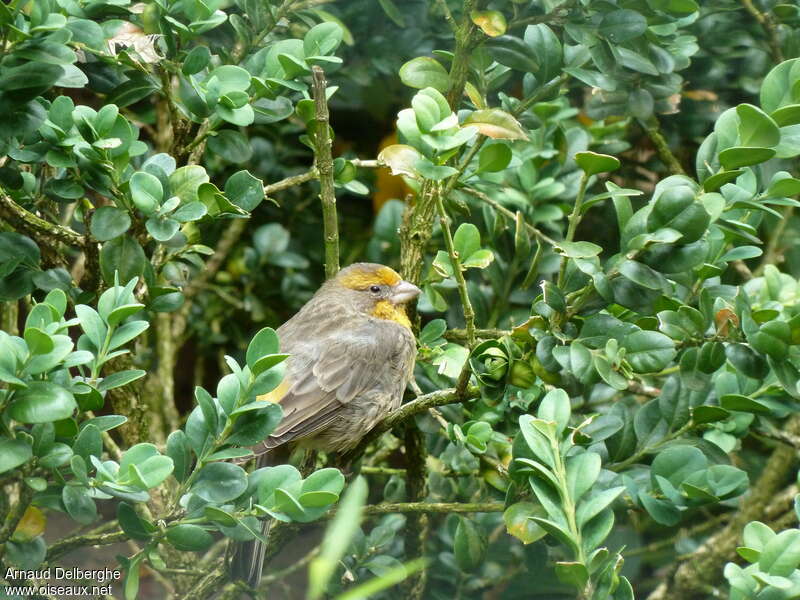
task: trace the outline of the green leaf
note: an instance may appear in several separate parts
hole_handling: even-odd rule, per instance
[[[100,266],[104,281],[111,285],[114,281],[115,273],[119,273],[119,280],[128,281],[143,274],[147,260],[144,251],[137,241],[131,235],[122,235],[104,243],[100,253]]]
[[[438,124],[446,117],[452,114],[449,110],[444,115],[440,115],[439,107],[436,101],[432,98],[424,94],[419,93],[413,97],[411,103],[419,130],[424,133],[431,133]],[[458,122],[453,118],[454,124]]]
[[[344,495],[337,511],[330,525],[327,529],[321,547],[321,553],[309,564],[309,579],[308,600],[319,600],[325,594],[329,580],[333,575],[359,527],[368,491],[366,480],[359,475],[348,487]]]
[[[601,173],[615,171],[620,167],[620,161],[615,157],[588,151],[576,153],[574,158],[579,167],[589,176]]]
[[[536,74],[537,81],[548,82],[560,74],[563,63],[563,50],[559,39],[549,26],[544,23],[527,26],[524,35],[524,40],[526,44],[532,51],[539,68]]]
[[[494,259],[494,253],[490,250],[486,249],[482,249],[475,252],[462,261],[462,266],[464,269],[471,268],[478,268],[482,269],[487,267]]]
[[[671,228],[683,234],[682,242],[689,243],[697,241],[706,231],[710,222],[710,216],[706,211],[702,203],[695,200],[694,193],[690,187],[681,185],[667,188],[658,196],[647,219],[647,227],[649,231],[656,231],[663,228]]]
[[[30,445],[21,439],[16,439],[0,438],[0,474],[16,468],[30,460],[32,457],[32,449]]]
[[[620,274],[637,284],[648,289],[659,290],[668,289],[668,285],[666,280],[663,275],[643,264],[632,260],[626,260],[618,266]]]
[[[763,251],[759,248],[755,246],[739,246],[730,250],[723,255],[719,260],[726,262],[731,262],[737,260],[744,260],[754,258],[762,255]]]
[[[328,21],[318,24],[311,28],[306,34],[303,41],[303,49],[306,57],[319,56],[323,56],[331,54],[338,48],[343,39],[344,31],[340,25],[331,21]]]
[[[626,9],[621,9],[606,13],[599,25],[598,29],[598,33],[606,38],[612,43],[617,44],[631,40],[642,35],[647,30],[647,21],[644,16],[635,11]]]
[[[345,483],[345,479],[339,469],[331,468],[325,468],[314,472],[309,477],[304,480],[301,489],[304,494],[308,492],[328,492],[338,496],[344,487]]]
[[[441,92],[445,92],[450,88],[451,84],[448,73],[442,65],[434,59],[429,57],[417,57],[403,64],[399,71],[399,75],[402,82],[409,87],[421,89],[427,87],[431,87]]]
[[[560,255],[575,259],[590,258],[597,256],[602,252],[603,248],[596,244],[584,241],[574,242],[560,241],[553,249]]]
[[[146,375],[146,371],[137,369],[115,372],[101,380],[97,387],[100,392],[121,387],[139,379]]]
[[[456,231],[453,238],[455,250],[460,258],[464,259],[469,257],[480,249],[481,240],[479,231],[477,227],[470,223],[462,223]]]
[[[233,174],[226,182],[224,191],[227,198],[235,205],[248,212],[253,210],[264,200],[265,196],[263,182],[259,179],[255,177],[246,170],[242,170]]]
[[[178,524],[178,525],[168,528],[166,532],[166,540],[178,550],[187,551],[202,551],[207,549],[214,543],[214,537],[207,531],[198,525],[190,524]]]
[[[758,521],[752,521],[746,525],[743,531],[743,541],[744,545],[757,551],[762,552],[764,548],[772,539],[776,537],[776,533],[767,525]]]
[[[763,324],[757,332],[748,336],[748,340],[756,351],[767,355],[776,360],[784,360],[788,354],[789,346],[792,342],[792,335],[791,330],[787,322],[777,319]]]
[[[782,107],[772,112],[770,116],[779,127],[781,127],[800,124],[800,104],[794,104]]]
[[[566,459],[567,480],[567,489],[573,502],[577,502],[582,496],[594,486],[601,472],[602,462],[600,455],[594,452],[588,451],[577,455],[571,456]]]
[[[162,202],[164,191],[161,183],[158,178],[146,172],[136,172],[131,177],[129,183],[132,199],[135,206],[144,214],[149,216],[155,212]]]
[[[555,564],[554,570],[556,575],[561,582],[579,589],[584,589],[589,579],[589,573],[586,566],[583,563],[575,562],[560,561]]]
[[[138,320],[124,324],[116,329],[112,336],[109,346],[110,350],[116,349],[136,337],[149,328],[149,322]]]
[[[496,172],[504,170],[509,164],[512,158],[512,153],[510,148],[504,144],[499,143],[485,146],[479,154],[479,163],[477,172]]]
[[[241,467],[233,464],[221,462],[216,462],[204,466],[198,474],[191,491],[201,497],[212,502],[220,504],[233,500],[242,494],[247,488],[247,475]]]
[[[772,148],[780,142],[781,136],[779,128],[773,119],[761,110],[753,105],[744,103],[737,106],[736,111],[739,118],[739,145],[746,146]]]
[[[720,406],[726,410],[730,410],[766,414],[771,412],[769,407],[755,400],[743,395],[737,394],[726,394],[721,396],[720,401]]]
[[[587,498],[579,503],[576,513],[576,518],[578,527],[583,528],[590,521],[613,502],[626,489],[625,486],[619,486],[602,491]]]
[[[536,73],[539,69],[539,65],[536,54],[532,48],[522,40],[516,37],[508,35],[503,35],[492,40],[487,44],[491,57],[502,65],[524,72]]]
[[[29,351],[33,355],[41,355],[50,353],[54,348],[54,341],[52,337],[40,329],[35,327],[26,327],[24,334],[24,338]]]
[[[260,406],[256,414],[250,409],[247,416],[238,419],[228,440],[229,443],[245,446],[255,444],[263,440],[273,432],[282,418],[283,412],[281,406],[270,402],[256,401],[257,404],[246,405],[247,407],[254,406]]]
[[[210,74],[206,82],[206,87],[213,90],[220,96],[221,96],[233,91],[245,91],[250,87],[251,79],[250,74],[244,69],[240,67],[232,65],[224,65],[214,69]]]
[[[236,164],[246,163],[252,156],[253,150],[247,137],[237,130],[229,129],[224,129],[208,139],[207,146],[209,150],[224,160]]]
[[[403,15],[392,0],[378,0],[381,7],[386,15],[399,27],[405,27],[406,25],[405,19]]]
[[[532,543],[540,539],[546,535],[546,532],[531,519],[532,516],[543,516],[544,512],[540,506],[532,502],[519,502],[507,507],[503,514],[503,518],[507,532],[526,544]]]
[[[157,456],[159,453],[157,447],[153,444],[144,442],[136,444],[125,451],[120,461],[120,475],[125,476],[130,466],[142,463],[152,456]]]
[[[744,147],[736,146],[724,150],[720,152],[719,157],[720,162],[726,170],[739,169],[737,168],[763,163],[775,156],[776,152],[773,148],[751,147]]]
[[[173,460],[173,474],[179,482],[184,482],[188,476],[191,466],[192,459],[188,442],[186,435],[183,430],[175,430],[167,437],[166,454]]]
[[[72,519],[83,525],[88,525],[97,519],[97,509],[94,501],[89,495],[88,488],[82,486],[66,485],[62,491],[62,501],[67,512]]]
[[[137,513],[132,505],[126,502],[119,502],[117,509],[117,520],[120,526],[127,536],[136,540],[147,541],[157,529],[153,524],[143,518]]]
[[[762,81],[760,93],[760,104],[763,110],[769,114],[782,107],[796,103],[795,91],[795,85],[800,77],[800,59],[794,58],[783,62],[772,68]]]
[[[89,423],[83,426],[73,445],[73,450],[75,454],[81,457],[87,462],[91,459],[88,458],[93,455],[99,458],[102,453],[102,439],[100,430],[95,424]]]
[[[689,14],[699,10],[699,5],[693,0],[648,0],[647,3],[652,7],[657,10],[681,14]]]
[[[161,217],[152,217],[146,220],[146,229],[154,239],[160,242],[167,242],[173,238],[180,228],[180,224],[176,220],[163,216]]]
[[[253,338],[248,346],[246,356],[246,361],[251,370],[259,359],[266,355],[278,354],[280,350],[280,343],[276,332],[271,328],[267,327],[260,330]]]
[[[211,59],[211,53],[207,46],[199,45],[193,48],[185,57],[181,66],[182,72],[186,75],[192,75],[200,72],[208,65]]]
[[[537,411],[538,418],[555,422],[557,430],[560,433],[564,431],[568,423],[571,412],[571,404],[568,394],[562,389],[556,388],[547,393],[542,400]]]
[[[107,315],[106,320],[110,326],[115,327],[120,323],[145,308],[144,304],[136,303],[120,305],[115,308]]]
[[[150,489],[156,487],[161,483],[173,472],[174,466],[171,457],[160,455],[156,455],[148,458],[140,464],[132,466],[131,472],[135,474],[134,478],[137,484],[141,486],[145,489]]]
[[[616,54],[618,62],[626,68],[648,75],[654,76],[659,76],[659,72],[654,63],[641,54],[622,46],[612,46],[612,51]]]
[[[468,572],[477,569],[483,562],[486,554],[487,546],[487,542],[483,534],[471,520],[461,516],[459,516],[454,539],[454,552],[456,563],[462,571]]]
[[[74,306],[76,313],[84,332],[96,349],[100,350],[103,346],[108,330],[106,325],[103,321],[98,313],[92,308],[83,304]]]
[[[22,423],[47,423],[69,418],[77,407],[73,394],[64,388],[54,383],[47,381],[31,381],[26,388],[15,392],[11,403],[8,407],[7,414],[13,419]]]
[[[112,206],[102,206],[97,209],[92,217],[90,230],[95,239],[102,241],[107,241],[125,233],[131,227],[131,219],[127,212]]]
[[[188,165],[179,168],[169,175],[169,182],[171,190],[171,195],[180,198],[182,204],[188,203],[199,199],[199,187],[209,181],[209,176],[203,167],[196,165]]]
[[[781,532],[767,542],[761,552],[758,563],[760,570],[774,576],[790,576],[800,564],[800,530],[790,529]]]
[[[656,372],[666,367],[676,355],[676,350],[673,341],[664,334],[653,331],[636,331],[625,338],[623,343],[627,351],[626,357],[635,372],[640,373]]]

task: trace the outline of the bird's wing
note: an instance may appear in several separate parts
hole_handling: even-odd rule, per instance
[[[406,384],[415,352],[413,337],[404,330],[398,332],[398,325],[376,319],[365,319],[354,327],[340,328],[312,341],[294,342],[290,348],[281,348],[290,354],[287,364],[287,375],[275,394],[270,394],[268,399],[280,403],[284,412],[283,419],[271,436],[252,450],[258,454],[285,443],[310,436],[330,424],[345,405],[363,393],[378,388],[386,388],[386,393],[399,398]]]

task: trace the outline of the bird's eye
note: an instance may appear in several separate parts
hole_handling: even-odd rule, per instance
[[[381,290],[380,286],[376,285],[372,285],[369,289],[371,292],[376,294],[380,292]]]

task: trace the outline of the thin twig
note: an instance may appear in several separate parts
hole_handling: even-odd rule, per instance
[[[780,247],[780,242],[789,220],[793,217],[795,207],[791,206],[785,206],[782,211],[782,215],[775,226],[769,230],[766,248],[762,259],[758,266],[752,274],[752,276],[761,276],[767,265],[774,265],[778,263],[782,256],[782,250]]]
[[[528,97],[524,99],[513,109],[511,113],[514,117],[518,117],[523,113],[531,106],[539,101],[539,100],[548,96],[554,91],[562,86],[569,78],[567,74],[563,73],[537,90]]]
[[[264,190],[265,196],[269,197],[273,193],[299,185],[317,178],[317,172],[314,167],[306,172],[291,176],[274,183],[270,184],[264,186]]]
[[[512,333],[510,330],[496,329],[475,329],[475,335],[476,339],[497,339]],[[443,334],[444,339],[455,342],[465,342],[467,339],[467,332],[463,329],[450,329]]]
[[[752,0],[740,0],[744,8],[759,22],[767,37],[767,41],[770,47],[770,51],[772,58],[775,63],[780,63],[784,61],[784,57],[780,45],[780,41],[776,27],[769,14],[762,13],[753,3]]]
[[[516,214],[503,206],[483,192],[479,190],[469,187],[462,187],[460,190],[479,199],[488,204],[507,217],[512,220],[516,219]],[[551,246],[559,245],[557,241],[547,235],[539,229],[525,221],[526,228],[534,235]]]
[[[466,326],[467,344],[471,349],[475,343],[475,314],[469,296],[460,258],[455,248],[454,242],[449,224],[449,218],[445,210],[444,204],[440,193],[436,193],[435,198],[439,218],[440,226],[444,236],[445,245],[448,253],[456,282],[462,306]]]
[[[315,65],[312,69],[313,92],[315,105],[315,129],[313,139],[315,162],[320,188],[320,198],[322,205],[324,234],[326,278],[330,279],[339,271],[339,236],[333,173],[333,164],[331,152],[331,141],[329,129],[329,113],[327,104],[325,75],[322,69]]]
[[[58,541],[50,545],[47,552],[47,561],[51,562],[76,549],[91,546],[98,546],[112,544],[127,540],[128,536],[122,531],[114,531],[109,533],[97,534],[91,534],[69,537]]]
[[[581,217],[582,204],[584,199],[589,176],[587,173],[584,173],[580,180],[579,189],[577,194],[572,212],[568,218],[568,227],[564,242],[571,243],[574,239],[578,224],[580,223]],[[563,287],[568,259],[568,256],[562,256],[558,278],[557,282],[559,287]]]
[[[384,165],[381,165],[377,159],[361,159],[355,158],[353,159],[348,159],[354,166],[364,168],[379,168]]]
[[[101,436],[111,458],[117,461],[121,460],[122,454],[121,450],[115,441],[107,431],[101,431]],[[93,411],[86,411],[86,416],[92,419],[96,417]]]
[[[448,503],[407,502],[403,503],[368,505],[364,507],[364,515],[377,515],[401,513],[415,513],[438,514],[481,512],[485,513],[494,512],[503,512],[505,503],[499,502],[469,503],[460,503],[456,502]]]
[[[655,146],[661,159],[672,174],[685,174],[685,171],[676,157],[672,152],[666,140],[661,132],[659,123],[657,117],[653,116],[647,121],[639,121]]]
[[[370,443],[394,427],[418,414],[425,413],[429,408],[452,404],[479,397],[480,393],[476,386],[468,386],[461,395],[455,387],[437,391],[418,397],[414,400],[403,405],[391,413],[364,437],[356,449],[350,453],[358,457]]]

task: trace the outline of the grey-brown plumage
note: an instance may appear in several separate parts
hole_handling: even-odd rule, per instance
[[[357,263],[344,269],[334,278],[325,283],[301,310],[277,330],[281,351],[290,355],[286,362],[286,376],[277,390],[259,398],[281,403],[284,411],[282,422],[269,437],[252,449],[258,457],[257,467],[269,465],[269,451],[284,444],[292,443],[329,452],[343,452],[351,449],[389,412],[399,407],[405,389],[413,374],[416,345],[403,304],[419,295],[419,289],[402,279],[390,268],[372,263]],[[247,581],[251,587],[256,587],[260,578],[265,548],[260,541],[237,543],[232,564],[232,576]],[[265,533],[270,526],[266,520]]]

